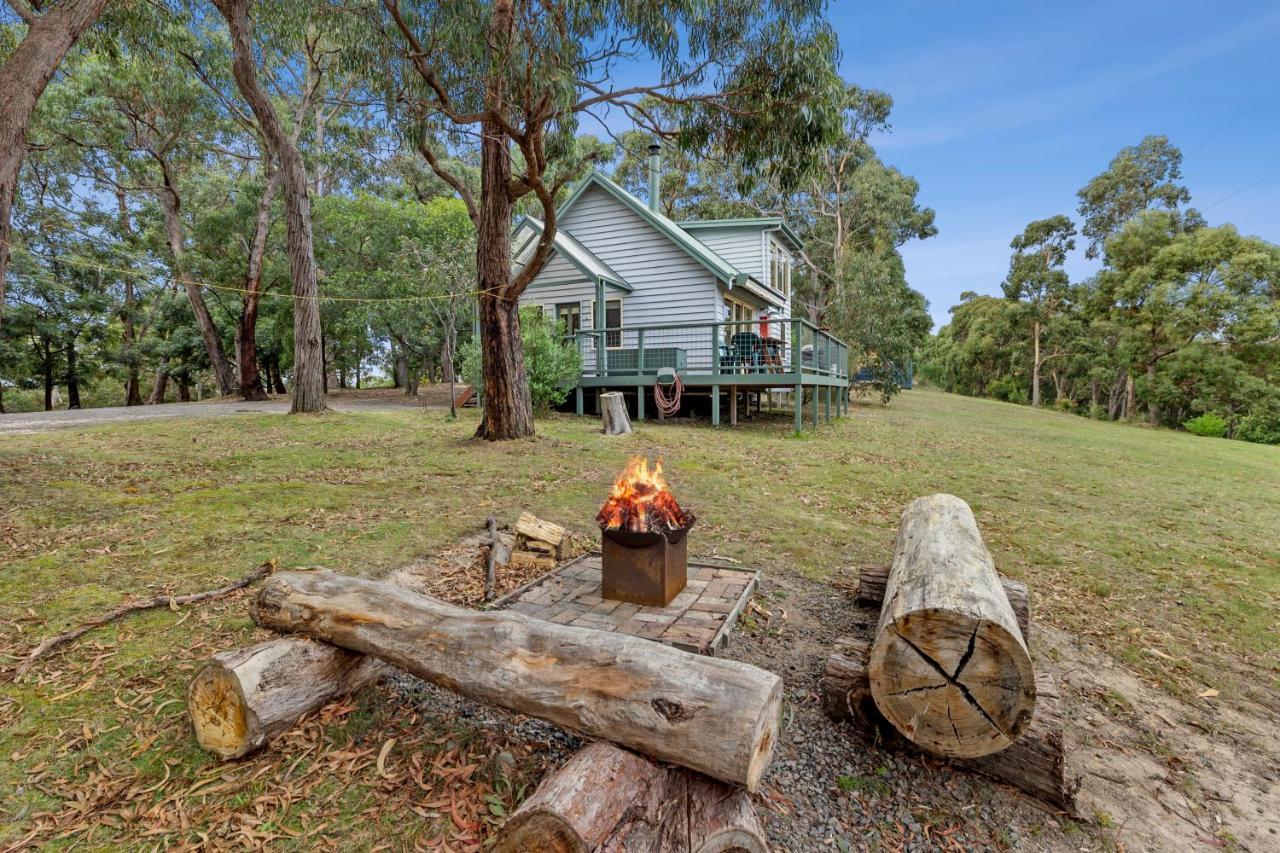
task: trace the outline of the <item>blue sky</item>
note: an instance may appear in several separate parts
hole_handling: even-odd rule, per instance
[[[921,201],[937,210],[938,237],[904,247],[909,282],[927,296],[936,325],[943,325],[962,291],[997,293],[1008,264],[1010,239],[1032,220],[1063,212],[1076,218],[1076,191],[1105,167],[1118,150],[1150,134],[1165,134],[1184,151],[1183,177],[1196,205],[1213,225],[1231,221],[1243,231],[1280,243],[1280,4],[1215,2],[1006,3],[912,2],[869,4],[834,0],[830,12],[841,39],[843,74],[854,83],[887,91],[896,98],[891,134],[874,140],[884,159],[921,181]],[[1073,276],[1084,277],[1096,268],[1080,250],[1068,265]]]

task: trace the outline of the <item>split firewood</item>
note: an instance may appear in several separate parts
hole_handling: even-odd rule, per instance
[[[685,769],[664,767],[606,742],[595,742],[581,749],[563,766],[548,777],[497,832],[492,849],[496,853],[522,853],[535,850],[547,853],[638,853],[645,851],[706,853],[767,851],[765,836],[748,793]]]
[[[536,554],[526,551],[513,551],[508,564],[514,572],[521,572],[540,573],[549,571],[555,568],[557,562],[552,557]]]
[[[1020,737],[1004,750],[986,756],[953,760],[955,765],[981,773],[1017,788],[1051,806],[1074,814],[1076,806],[1075,800],[1081,778],[1069,771],[1063,734],[1064,722],[1061,698],[1056,681],[1050,673],[1041,671],[1036,674],[1037,697],[1035,715]],[[909,741],[900,737],[879,713],[872,698],[867,666],[871,646],[865,639],[843,638],[836,642],[833,652],[827,660],[822,685],[823,708],[832,719],[849,722],[865,733],[875,733],[888,743],[914,748]]]
[[[556,558],[563,558],[563,550],[569,542],[566,527],[540,519],[528,512],[522,512],[514,527],[518,546],[528,549],[544,551]]]
[[[860,569],[856,594],[856,599],[858,604],[880,610],[884,599],[884,593],[890,570],[888,565],[864,567]],[[1030,593],[1025,582],[1000,575],[1000,583],[1014,613],[1025,642],[1030,644]]]
[[[954,496],[942,494],[915,499],[904,512],[869,662],[871,690],[880,713],[902,734],[927,750],[949,757],[971,758],[999,751],[1014,742],[1030,722],[1035,709],[1036,685],[1030,657],[1015,617],[968,504]]]
[[[196,675],[188,689],[188,707],[198,742],[202,747],[224,759],[238,758],[262,746],[271,736],[293,725],[296,721],[338,697],[356,691],[378,679],[388,668],[381,661],[325,643],[298,637],[286,637],[267,641],[247,648],[218,653]]]
[[[372,655],[421,678],[470,698],[543,719],[593,738],[605,738],[657,759],[678,764],[754,791],[772,755],[778,732],[782,685],[777,675],[741,662],[695,655],[628,635],[559,625],[508,611],[475,612],[387,584],[319,571],[278,574],[264,587],[250,608],[254,621],[262,627],[319,638],[351,650]]]
[[[144,610],[166,607],[176,609],[182,606],[219,598],[245,588],[267,576],[277,565],[273,559],[258,566],[255,570],[239,580],[218,588],[201,592],[175,596],[166,594],[126,603],[73,629],[45,640],[30,652],[16,668],[13,675],[13,682],[19,681],[40,658],[60,647],[75,640],[94,629],[100,627],[126,615]]]

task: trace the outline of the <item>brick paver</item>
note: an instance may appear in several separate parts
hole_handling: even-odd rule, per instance
[[[559,567],[532,585],[518,592],[501,605],[514,611],[560,624],[614,631],[654,640],[698,653],[712,654],[726,642],[731,625],[726,630],[726,623],[739,612],[753,593],[758,578],[755,571],[689,563],[689,584],[666,608],[645,607],[601,598],[601,570],[599,554],[589,554]]]

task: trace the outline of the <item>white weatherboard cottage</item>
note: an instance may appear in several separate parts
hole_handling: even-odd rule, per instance
[[[582,412],[584,389],[619,390],[635,395],[632,411],[643,420],[650,386],[678,374],[688,397],[709,396],[713,423],[718,423],[721,394],[728,394],[731,411],[736,415],[738,393],[790,390],[798,403],[809,386],[816,423],[820,396],[842,413],[846,394],[830,391],[848,386],[845,345],[804,321],[791,318],[791,275],[800,241],[783,220],[774,217],[676,222],[656,210],[657,152],[653,145],[650,160],[651,204],[646,204],[598,172],[588,175],[559,209],[554,250],[521,297],[521,306],[539,306],[579,340],[584,373],[576,392],[578,411]],[[539,220],[525,216],[517,222],[513,239],[514,264],[518,269],[529,261],[544,226]],[[798,429],[802,407],[795,405]]]

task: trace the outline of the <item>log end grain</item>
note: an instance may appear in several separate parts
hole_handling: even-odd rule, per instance
[[[221,666],[211,664],[202,668],[191,682],[188,693],[188,706],[197,740],[201,747],[224,759],[238,758],[255,747],[249,740],[249,711],[235,675]]]
[[[1009,746],[1029,725],[1035,710],[1036,694],[1034,671],[1022,641],[999,623],[973,618],[949,609],[917,609],[901,617],[874,643],[869,667],[873,694],[881,714],[912,742],[939,755],[957,758],[970,758],[997,752]]]

